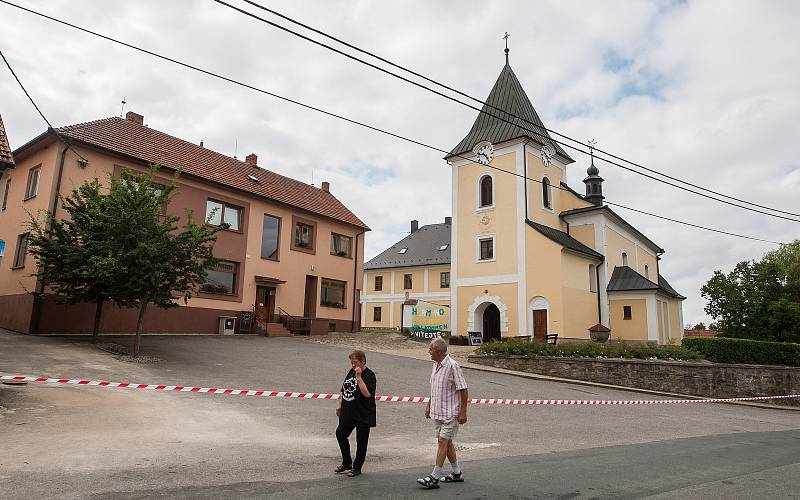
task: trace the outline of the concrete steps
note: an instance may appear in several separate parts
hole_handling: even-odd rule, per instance
[[[287,337],[294,335],[288,330],[280,323],[268,323],[266,330],[266,335],[272,337]]]

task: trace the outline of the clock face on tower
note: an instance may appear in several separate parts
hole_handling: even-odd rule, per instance
[[[541,152],[542,158],[542,162],[544,166],[549,166],[552,162],[553,157],[555,153],[554,149],[550,144],[542,146]]]
[[[482,164],[487,165],[492,161],[494,154],[494,149],[492,143],[486,143],[478,148],[476,152],[478,162]]]

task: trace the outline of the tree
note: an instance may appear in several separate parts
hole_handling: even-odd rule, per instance
[[[706,327],[704,323],[703,322],[697,323],[699,324],[694,325],[693,329],[698,330],[706,330]]]
[[[105,211],[106,197],[101,193],[102,188],[98,180],[94,179],[74,190],[68,198],[61,200],[61,207],[68,214],[67,218],[57,219],[48,211],[42,222],[30,213],[30,229],[28,251],[37,261],[37,270],[35,274],[59,303],[70,304],[90,302],[95,304],[95,315],[92,330],[92,342],[97,343],[103,303],[114,298],[112,292],[119,269],[119,263],[114,259],[111,242],[107,237],[110,222]]]
[[[760,261],[740,261],[728,275],[716,270],[712,277],[701,289],[701,295],[708,300],[705,311],[717,321],[713,324],[723,336],[763,340],[800,342],[800,276],[800,243],[796,241],[791,244],[769,253]]]
[[[212,252],[217,232],[225,226],[210,227],[203,222],[194,223],[192,211],[187,211],[185,225],[178,227],[181,217],[163,214],[176,188],[174,182],[164,187],[152,180],[157,167],[153,167],[150,173],[135,175],[126,170],[119,178],[110,176],[107,194],[97,178],[83,185],[61,204],[69,217],[58,221],[48,212],[44,225],[31,216],[31,235],[29,250],[39,262],[38,275],[60,302],[71,304],[87,301],[97,304],[92,342],[96,342],[103,302],[108,300],[120,307],[135,307],[139,309],[133,352],[134,357],[138,356],[145,313],[150,303],[165,309],[176,307],[182,298],[185,304],[207,277],[206,269],[219,263]]]
[[[186,211],[186,223],[179,228],[180,217],[163,213],[176,188],[174,182],[164,187],[152,181],[152,174],[133,175],[129,172],[124,172],[121,178],[112,178],[106,206],[108,217],[115,222],[108,237],[114,242],[114,257],[120,265],[114,293],[119,302],[139,309],[132,355],[138,357],[145,314],[150,303],[164,309],[177,307],[181,298],[185,304],[207,277],[207,269],[220,261],[212,255],[217,232],[226,226],[209,227],[203,220],[200,224],[194,223],[192,211]]]

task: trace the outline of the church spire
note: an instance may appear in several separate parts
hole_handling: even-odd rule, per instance
[[[506,65],[509,65],[509,53],[510,51],[508,47],[508,39],[511,35],[507,32],[506,31],[503,37],[505,41],[505,48],[504,52],[505,52]]]
[[[599,176],[599,169],[593,164],[593,149],[596,144],[596,140],[589,140],[588,144],[590,151],[590,156],[591,160],[590,166],[587,170],[587,176],[583,181],[586,186],[586,193],[584,198],[595,205],[602,206],[604,197],[602,193],[602,184],[604,180],[603,178]]]

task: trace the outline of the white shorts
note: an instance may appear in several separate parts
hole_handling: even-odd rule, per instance
[[[435,434],[437,438],[442,437],[440,438],[452,439],[456,436],[458,431],[459,425],[457,417],[452,418],[443,420],[434,419],[435,425]]]

